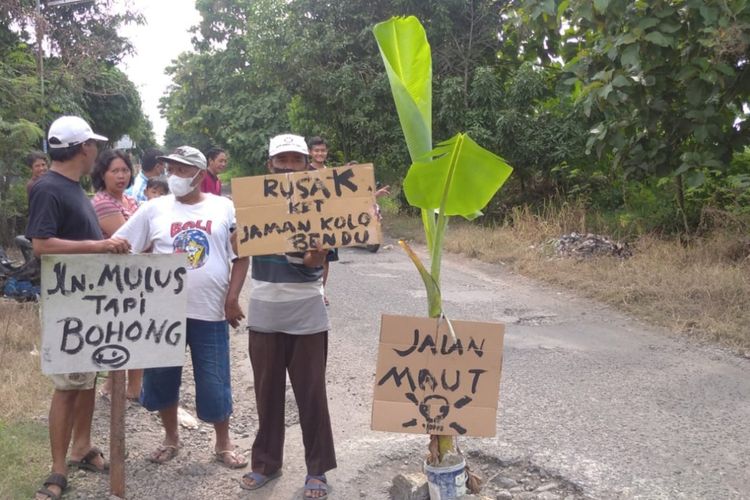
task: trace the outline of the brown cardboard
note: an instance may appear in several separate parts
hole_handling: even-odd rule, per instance
[[[451,321],[457,340],[454,345],[447,322],[440,319],[383,315],[381,321],[381,334],[376,372],[372,416],[372,429],[392,432],[493,437],[496,432],[496,417],[502,358],[504,328],[503,324],[462,321]]]
[[[376,215],[374,168],[372,164],[358,165],[284,174],[275,174],[232,179],[232,190],[237,219],[238,250],[240,256],[259,255],[309,250],[313,241],[321,248],[332,248],[381,243],[381,227]]]

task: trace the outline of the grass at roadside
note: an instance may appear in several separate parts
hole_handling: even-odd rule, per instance
[[[0,498],[7,499],[25,499],[32,498],[35,491],[41,486],[41,482],[49,468],[49,445],[47,427],[37,422],[18,422],[7,424],[0,422],[0,468],[3,472],[0,476]]]
[[[19,304],[14,302],[0,301],[0,388],[0,484],[0,499],[31,498],[48,470],[49,464],[49,447],[46,424],[39,423],[36,418],[47,411],[51,389],[49,381],[41,374],[37,350],[41,341],[37,304]]]
[[[513,215],[513,226],[483,227],[453,219],[445,241],[445,250],[493,263],[503,263],[521,274],[576,290],[583,295],[611,304],[624,311],[674,331],[688,333],[702,339],[718,340],[736,349],[750,349],[750,307],[750,261],[747,243],[741,235],[729,230],[718,230],[708,236],[684,245],[677,241],[645,236],[633,242],[634,256],[627,259],[609,257],[581,260],[556,258],[549,240],[573,231],[586,232],[586,216],[576,209],[564,208],[541,218],[521,209]],[[388,213],[384,221],[385,231],[393,237],[424,242],[421,224],[418,218]]]

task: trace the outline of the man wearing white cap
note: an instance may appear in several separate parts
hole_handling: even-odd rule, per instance
[[[31,240],[35,255],[52,254],[125,253],[130,250],[127,241],[119,238],[104,239],[91,203],[79,183],[81,177],[90,173],[98,153],[97,141],[107,141],[106,137],[94,133],[86,121],[77,116],[63,116],[53,122],[48,133],[49,154],[52,161],[49,171],[32,186],[29,196],[29,218],[25,236]],[[96,372],[56,375],[51,376],[55,388],[50,406],[49,429],[52,460],[52,472],[36,495],[38,499],[58,498],[67,487],[67,465],[97,472],[106,472],[108,467],[100,450],[91,444],[91,425],[94,409]],[[72,434],[71,461],[65,462]]]
[[[182,145],[171,154],[157,159],[167,163],[168,182],[171,194],[153,199],[141,206],[114,235],[128,239],[134,252],[142,252],[151,246],[156,254],[186,253],[188,294],[187,302],[186,342],[191,354],[195,383],[196,410],[198,418],[213,425],[216,433],[215,459],[228,468],[240,468],[248,465],[245,457],[235,451],[229,435],[229,418],[232,412],[232,400],[230,374],[228,324],[237,327],[244,316],[238,300],[249,266],[249,258],[239,258],[236,253],[235,220],[234,206],[229,199],[200,191],[201,182],[206,173],[207,164],[205,156],[198,149]],[[159,412],[165,432],[164,441],[147,457],[150,461],[161,464],[173,459],[179,453],[178,406],[182,367],[145,369],[140,402],[147,410]]]
[[[322,279],[323,265],[330,251],[315,249],[311,251],[252,257],[252,285],[248,314],[249,350],[255,382],[254,386],[259,426],[252,449],[252,471],[241,478],[240,488],[251,490],[260,488],[281,475],[285,429],[284,417],[286,373],[288,373],[298,407],[305,451],[307,473],[304,484],[304,498],[324,499],[328,494],[328,485],[325,473],[336,467],[334,444],[327,402],[325,375],[330,324],[324,300]],[[308,149],[303,137],[283,133],[270,139],[268,167],[271,173],[297,172],[307,170]]]

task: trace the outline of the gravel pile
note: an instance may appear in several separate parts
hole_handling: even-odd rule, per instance
[[[632,257],[632,252],[627,243],[621,243],[613,241],[605,236],[590,233],[584,234],[573,232],[552,241],[557,256],[562,257],[571,257],[581,259],[585,259],[602,256],[614,256],[622,258]]]

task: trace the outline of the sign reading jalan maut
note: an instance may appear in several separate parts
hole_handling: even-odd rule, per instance
[[[42,371],[47,374],[119,370],[183,365],[184,360],[187,287],[185,255],[115,255],[46,255],[42,257],[41,307],[42,313],[42,346],[41,353]]]
[[[440,319],[383,315],[381,322],[381,331],[375,383],[372,417],[372,429],[382,431],[448,435],[483,436],[488,437],[496,435],[496,418],[502,358],[504,328],[503,324],[462,321],[451,321],[457,338],[454,342],[446,321]]]
[[[374,189],[374,167],[370,164],[357,165],[309,171],[238,178],[232,179],[232,193],[236,211],[239,254],[243,256],[306,251],[316,245],[321,248],[332,248],[381,243],[380,223],[376,215]]]

